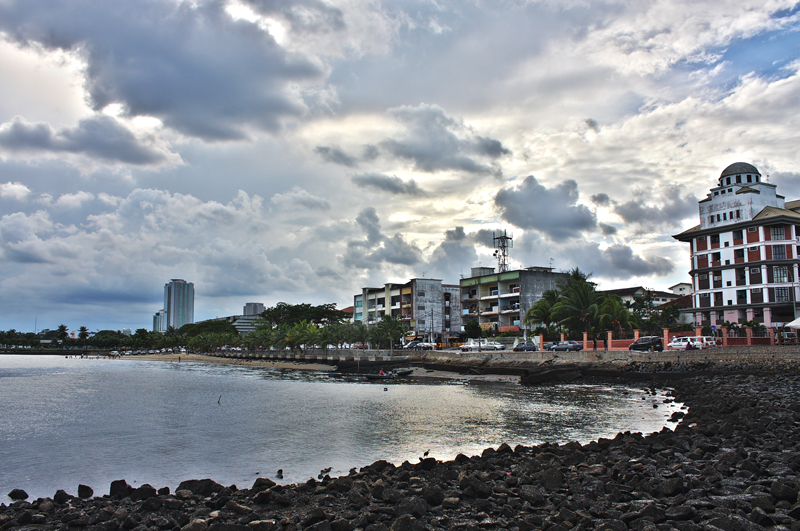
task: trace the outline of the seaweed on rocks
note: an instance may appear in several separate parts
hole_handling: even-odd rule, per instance
[[[800,378],[795,374],[733,375],[716,372],[672,381],[672,398],[690,406],[675,428],[649,434],[625,432],[585,444],[577,443],[488,448],[479,456],[460,455],[446,463],[429,458],[413,464],[379,461],[343,476],[284,486],[260,477],[251,488],[225,487],[209,479],[184,481],[174,493],[146,485],[134,490],[123,481],[116,482],[108,495],[84,498],[67,495],[30,502],[22,498],[0,507],[0,531],[16,529],[54,531],[351,531],[460,529],[465,530],[503,529],[526,531],[535,529],[670,530],[800,530]]]

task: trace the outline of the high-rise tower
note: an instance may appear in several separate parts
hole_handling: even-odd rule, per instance
[[[181,279],[172,279],[169,283],[165,284],[164,293],[164,308],[167,314],[166,325],[178,329],[185,324],[194,323],[194,284]]]

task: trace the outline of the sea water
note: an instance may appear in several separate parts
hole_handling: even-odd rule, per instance
[[[642,386],[573,384],[529,387],[514,381],[471,381],[424,378],[373,382],[358,376],[343,376],[324,372],[263,368],[209,363],[65,358],[61,356],[0,356],[0,499],[14,488],[24,488],[32,498],[53,496],[58,488],[75,495],[79,484],[91,485],[97,495],[107,494],[111,480],[124,479],[134,486],[146,484],[174,489],[185,479],[211,478],[223,484],[247,488],[261,475],[283,483],[304,482],[329,466],[333,477],[383,458],[398,465],[405,461],[418,462],[425,452],[439,460],[452,460],[457,454],[474,455],[491,446],[577,441],[584,443],[624,431],[650,433],[675,425],[667,420],[681,405],[664,398],[664,389],[653,395]],[[275,478],[278,468],[283,470],[283,480]]]

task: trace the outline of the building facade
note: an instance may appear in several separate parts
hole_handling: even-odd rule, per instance
[[[540,299],[546,290],[556,289],[559,279],[567,277],[567,273],[553,272],[552,268],[536,267],[496,273],[494,268],[484,267],[471,268],[471,276],[460,280],[460,297],[462,308],[462,323],[477,319],[482,328],[494,330],[498,332],[519,331],[527,311]]]
[[[153,331],[158,332],[166,332],[167,328],[167,312],[163,309],[155,313],[153,320]]]
[[[390,315],[401,320],[405,327],[419,336],[433,339],[435,341],[447,341],[449,337],[457,335],[461,330],[461,322],[459,294],[459,286],[443,284],[441,279],[414,278],[404,284],[388,283],[381,287],[365,287],[360,294],[354,295],[353,314],[353,322],[357,324],[362,323],[370,327],[376,325],[383,317]]]
[[[266,308],[263,303],[247,302],[243,308],[243,316],[257,316],[264,312]]]
[[[697,326],[720,326],[723,322],[740,323],[747,321],[756,321],[768,327],[781,326],[797,318],[798,276],[798,237],[800,233],[800,201],[786,202],[784,197],[777,194],[776,186],[763,181],[760,172],[750,164],[738,162],[726,167],[707,197],[699,202],[700,224],[673,237],[690,245],[692,287],[692,309]]]
[[[170,283],[165,284],[164,291],[164,309],[167,313],[165,330],[170,326],[177,329],[186,324],[194,323],[194,284],[181,279],[171,279]]]

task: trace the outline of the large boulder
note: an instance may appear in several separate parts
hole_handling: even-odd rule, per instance
[[[221,491],[225,487],[220,484],[210,479],[200,479],[202,480],[193,479],[181,482],[177,490],[188,490],[195,495],[204,496],[209,496],[213,493]]]
[[[28,498],[28,495],[24,490],[20,489],[13,489],[10,493],[9,491],[8,497],[16,501],[24,500]]]

